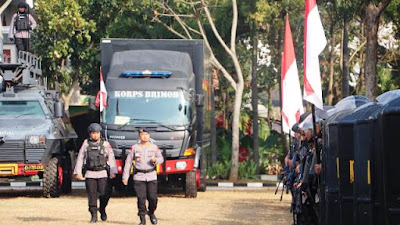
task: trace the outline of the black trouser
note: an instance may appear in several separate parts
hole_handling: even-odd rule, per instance
[[[31,45],[30,44],[30,38],[15,38],[15,43],[18,51],[25,51],[29,52],[30,50]]]
[[[108,181],[108,178],[101,178],[97,179],[91,178],[86,178],[85,181],[87,194],[88,196],[88,200],[89,212],[93,213],[97,212],[97,200],[99,197],[100,201],[100,210],[105,210],[106,207],[111,196],[112,190],[112,188],[110,184],[110,181]]]
[[[149,215],[154,214],[155,211],[157,207],[157,180],[153,180],[155,181],[134,181],[134,188],[136,192],[137,196],[138,215],[140,216],[144,216],[148,213]],[[146,208],[146,199],[147,199],[149,203],[148,210]]]

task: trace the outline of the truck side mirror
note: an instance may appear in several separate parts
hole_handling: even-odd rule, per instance
[[[88,109],[91,110],[96,111],[97,109],[97,108],[95,104],[95,98],[96,97],[92,96],[90,98],[89,96],[88,103]]]
[[[196,94],[195,100],[196,106],[197,107],[203,107],[204,105],[204,95],[202,94]]]
[[[60,102],[55,102],[54,105],[54,114],[56,118],[62,118],[64,115],[64,103]]]

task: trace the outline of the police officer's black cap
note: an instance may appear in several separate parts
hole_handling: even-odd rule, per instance
[[[300,133],[301,129],[300,131],[299,123],[297,123],[292,126],[292,131],[298,133]]]
[[[26,9],[27,8],[27,4],[24,2],[19,2],[18,4],[18,8],[25,8]]]
[[[141,133],[145,133],[143,132],[149,133],[149,132],[146,128],[142,128],[138,130],[139,134]]]
[[[88,132],[90,133],[91,132],[101,132],[102,130],[102,128],[100,124],[96,123],[91,123],[88,128]]]

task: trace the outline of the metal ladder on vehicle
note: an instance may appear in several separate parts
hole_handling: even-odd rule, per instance
[[[17,63],[0,63],[0,82],[3,86],[5,84],[6,91],[12,91],[13,87],[19,84],[23,86],[36,86],[45,85],[45,81],[42,75],[42,68],[41,61],[38,57],[31,53],[23,51],[19,51],[18,56]]]

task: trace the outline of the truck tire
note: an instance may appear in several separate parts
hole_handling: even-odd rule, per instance
[[[66,155],[63,159],[61,163],[62,167],[62,171],[63,175],[62,180],[61,191],[63,194],[67,194],[71,193],[72,187],[72,166],[71,159],[69,155]]]
[[[185,186],[184,184],[185,193],[185,197],[188,198],[195,198],[197,197],[197,193],[196,176],[196,171],[192,171],[188,173],[186,173]]]
[[[59,159],[56,157],[52,157],[49,161],[45,166],[44,170],[43,181],[43,196],[48,198],[53,197],[59,197],[58,172],[58,165]]]
[[[201,170],[200,175],[200,188],[199,186],[198,191],[203,192],[205,192],[207,188],[207,179],[206,170]]]

